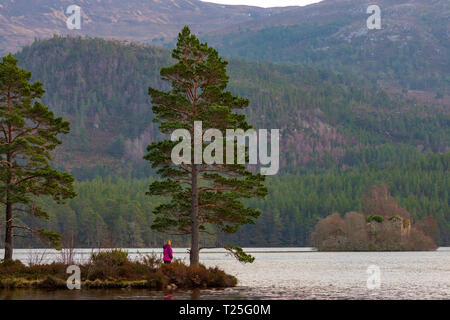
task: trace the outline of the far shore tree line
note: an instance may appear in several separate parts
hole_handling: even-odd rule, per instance
[[[376,186],[371,186],[363,196],[362,202],[363,206],[362,213],[356,212],[347,212],[343,217],[336,212],[318,222],[312,237],[313,244],[319,251],[419,251],[434,250],[438,247],[435,242],[438,231],[438,225],[433,217],[428,216],[413,224],[411,220],[411,214],[406,210],[398,205],[395,200],[390,194],[387,186],[383,184]]]

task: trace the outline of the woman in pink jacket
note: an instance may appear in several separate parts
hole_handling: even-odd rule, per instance
[[[165,245],[163,247],[163,259],[164,263],[171,263],[171,262],[173,258],[173,252],[171,246],[171,240],[167,240]]]

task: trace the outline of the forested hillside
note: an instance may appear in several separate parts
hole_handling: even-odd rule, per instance
[[[401,1],[397,0],[381,0],[376,2],[365,0],[326,0],[320,3],[265,17],[253,23],[244,22],[232,28],[211,32],[205,38],[216,46],[225,56],[245,58],[250,60],[299,63],[330,68],[336,70],[345,70],[360,74],[372,81],[388,86],[400,87],[406,90],[429,90],[442,99],[445,91],[449,96],[450,84],[450,62],[449,19],[450,5],[449,1],[443,0],[424,1],[420,0]],[[368,30],[366,23],[369,16],[366,11],[369,6],[375,4],[379,6],[381,14],[381,29]]]
[[[415,154],[416,160],[409,164],[389,165],[384,168],[378,168],[366,165],[355,169],[304,170],[301,174],[295,175],[291,174],[268,178],[269,194],[266,200],[256,200],[248,203],[264,212],[256,224],[243,227],[235,236],[206,236],[201,245],[211,246],[217,243],[233,243],[244,246],[310,246],[310,236],[318,220],[336,212],[343,213],[361,210],[361,196],[369,186],[386,183],[399,204],[410,212],[414,223],[429,215],[433,216],[439,224],[438,245],[450,245],[449,191],[450,187],[450,153],[443,155],[433,155]],[[48,200],[41,201],[49,210],[51,218],[47,223],[23,214],[18,217],[30,225],[44,227],[64,234],[64,244],[80,247],[159,247],[167,235],[157,233],[149,228],[154,217],[150,214],[153,208],[159,204],[161,199],[149,197],[145,195],[152,178],[133,179],[107,177],[77,183],[76,188],[79,197],[68,201],[67,205],[59,206]],[[187,238],[172,236],[174,246],[188,246]],[[17,244],[23,246],[33,243],[33,238],[17,238]]]
[[[233,60],[229,63],[230,88],[233,93],[250,98],[249,123],[258,128],[280,128],[282,133],[280,158],[282,167],[279,176],[268,178],[269,194],[267,200],[250,203],[264,212],[255,226],[247,226],[230,239],[242,246],[308,245],[311,232],[318,219],[337,211],[342,213],[360,209],[360,195],[371,185],[385,183],[390,186],[392,194],[417,220],[429,214],[438,221],[440,229],[439,244],[450,244],[450,230],[448,192],[450,184],[449,167],[449,110],[439,105],[426,105],[389,94],[370,82],[343,72],[333,72],[311,67],[281,65]],[[53,110],[71,121],[71,132],[55,156],[57,166],[74,174],[78,181],[76,185],[78,196],[61,208],[43,200],[52,217],[44,226],[74,240],[75,246],[160,246],[163,236],[150,230],[152,209],[161,200],[144,195],[153,176],[150,166],[141,159],[146,146],[158,137],[147,92],[149,86],[166,89],[168,85],[159,81],[159,69],[172,63],[168,50],[123,42],[92,39],[56,37],[50,40],[38,41],[16,54],[22,66],[33,72],[33,79],[42,81],[47,92],[43,100]],[[205,238],[208,245],[225,240],[220,236]],[[16,240],[24,247],[33,242],[27,237]],[[175,238],[175,246],[187,245],[182,239]],[[24,217],[32,225],[43,223]]]
[[[359,154],[365,148],[377,147],[386,144],[414,146],[422,151],[445,152],[449,146],[449,110],[433,105],[426,106],[414,101],[408,101],[392,96],[362,79],[309,67],[278,65],[267,63],[251,63],[233,60],[228,69],[231,78],[230,88],[233,93],[249,98],[251,102],[248,112],[249,122],[259,128],[279,128],[281,132],[282,171],[296,172],[301,166],[326,167],[337,165],[355,165]],[[133,176],[148,176],[148,166],[143,166],[142,156],[147,145],[157,137],[158,133],[152,121],[153,117],[147,91],[148,87],[164,88],[168,85],[159,81],[159,69],[171,63],[169,52],[158,48],[98,39],[66,38],[56,37],[50,40],[36,42],[17,55],[22,66],[32,71],[34,80],[42,81],[47,92],[43,101],[59,114],[63,115],[71,121],[73,129],[56,156],[57,165],[72,170],[81,177],[92,176],[89,172],[96,165],[107,165],[114,174],[132,171]]]

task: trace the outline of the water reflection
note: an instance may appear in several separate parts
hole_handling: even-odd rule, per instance
[[[15,289],[13,290],[0,290],[0,299],[3,300],[111,300],[126,300],[130,299],[137,300],[190,300],[213,299],[245,299],[237,295],[230,295],[222,290],[190,290],[186,291],[178,290],[170,292],[168,291],[154,291],[142,289],[119,289],[97,290],[93,289],[89,290],[52,290],[30,289]]]
[[[181,299],[199,300],[204,299],[450,299],[450,248],[441,248],[437,251],[429,252],[316,252],[303,248],[261,248],[250,249],[257,260],[252,264],[242,264],[218,250],[201,254],[201,262],[207,266],[218,266],[238,278],[239,287],[220,290],[160,291],[120,289],[112,290],[46,291],[38,290],[0,290],[0,299],[164,299],[168,300]],[[380,266],[381,276],[381,287],[372,291],[367,288],[367,268],[370,264]],[[131,256],[139,257],[138,250],[146,252],[153,249],[133,249]],[[175,251],[176,256],[181,257],[184,253],[181,249]],[[23,254],[25,259],[25,253],[18,251],[18,255]],[[88,251],[82,253],[89,257]]]

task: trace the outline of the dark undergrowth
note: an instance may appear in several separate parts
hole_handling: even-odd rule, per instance
[[[167,289],[219,288],[232,287],[237,284],[237,279],[233,276],[227,274],[218,268],[208,268],[202,265],[195,267],[188,266],[181,261],[176,260],[170,264],[164,264],[155,256],[145,256],[137,261],[133,261],[128,258],[127,252],[119,250],[110,250],[92,254],[90,261],[84,264],[79,264],[81,275],[81,288],[86,289],[131,288],[146,288],[158,290]],[[66,273],[68,264],[59,262],[48,264],[32,264],[27,266],[17,260],[0,262],[0,289],[29,288],[52,289],[67,289],[67,280],[70,274]]]

